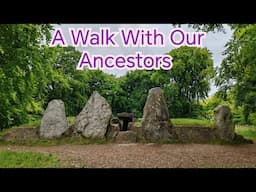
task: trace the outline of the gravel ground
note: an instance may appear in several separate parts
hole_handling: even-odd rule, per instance
[[[66,145],[42,147],[35,146],[31,147],[25,146],[0,146],[0,150],[27,151],[50,153],[54,154],[60,158],[64,167],[110,168],[212,168],[210,167],[219,168],[232,168],[237,167],[241,168],[246,167],[256,167],[256,144],[249,144],[236,146],[226,145],[194,144],[117,144],[102,144],[98,145]]]

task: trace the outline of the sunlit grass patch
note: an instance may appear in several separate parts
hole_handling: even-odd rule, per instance
[[[55,168],[60,166],[60,162],[58,158],[55,156],[51,154],[47,154],[30,152],[24,152],[4,151],[0,151],[0,168]]]

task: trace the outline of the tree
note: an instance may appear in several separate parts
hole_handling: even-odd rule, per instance
[[[161,87],[164,91],[166,99],[167,105],[170,111],[171,117],[181,117],[197,115],[196,113],[200,107],[198,103],[200,99],[206,98],[209,90],[210,90],[210,79],[213,77],[214,73],[213,63],[210,52],[205,48],[185,47],[181,47],[173,50],[169,53],[173,58],[173,67],[170,71],[162,70],[137,70],[128,72],[124,77],[120,78],[120,89],[118,93],[118,108],[120,112],[123,111],[134,112],[137,116],[141,117],[149,89],[156,87]]]
[[[4,24],[0,26],[0,99],[0,127],[3,128],[13,125],[25,122],[28,120],[28,112],[34,108],[36,104],[33,96],[35,92],[41,91],[39,84],[44,85],[48,80],[47,76],[51,76],[50,71],[46,73],[50,64],[44,57],[46,53],[44,47],[45,43],[49,42],[51,25],[45,25],[23,24],[16,25],[12,24]]]
[[[93,91],[98,91],[102,96],[106,98],[109,103],[114,106],[114,104],[116,97],[116,91],[118,88],[118,84],[115,76],[107,74],[102,71],[98,70],[76,70],[76,66],[81,56],[81,52],[77,50],[73,47],[69,46],[70,47],[60,47],[48,48],[55,53],[55,58],[52,62],[53,69],[55,72],[53,77],[48,83],[45,90],[44,108],[46,107],[48,102],[53,99],[62,99],[64,102],[67,116],[76,116],[82,109],[85,105],[89,97],[92,95]],[[115,111],[115,108],[112,110]]]
[[[212,32],[216,32],[214,31],[221,32],[225,32],[225,30],[223,24],[188,24],[188,26],[193,28],[199,31]]]
[[[249,118],[250,113],[256,113],[256,86],[255,88],[256,80],[256,57],[255,53],[256,45],[256,25],[234,25],[233,28],[234,30],[232,38],[226,45],[226,49],[224,53],[225,57],[221,64],[220,68],[218,70],[218,76],[215,82],[217,86],[219,86],[223,94],[224,100],[229,90],[233,89],[234,98],[235,102],[235,106],[242,106],[244,118],[246,123],[250,123]]]
[[[149,89],[150,89],[157,86],[156,82],[152,81],[151,77],[154,72],[155,71],[138,70],[134,70],[136,71],[130,71],[123,77],[119,78],[120,87],[118,93],[117,92],[118,97],[118,101],[116,102],[117,106],[118,112],[123,112],[123,111],[136,113],[135,114],[136,116],[141,117],[143,113],[143,108],[145,104]]]
[[[47,48],[54,54],[50,58],[51,60],[52,68],[54,71],[53,77],[50,79],[45,87],[44,97],[43,108],[46,108],[48,102],[54,99],[59,99],[63,100],[65,104],[66,114],[70,116],[77,115],[86,102],[88,97],[87,98],[86,90],[88,89],[88,85],[85,81],[86,77],[83,71],[76,70],[76,66],[82,54],[73,47],[69,46],[70,47],[51,47]]]
[[[190,116],[196,115],[196,108],[198,107],[198,103],[200,99],[205,99],[208,95],[210,88],[210,81],[214,74],[213,61],[211,57],[211,54],[208,49],[204,48],[200,48],[184,46],[173,50],[168,53],[173,57],[173,68],[169,71],[165,71],[161,70],[156,72],[158,77],[164,78],[165,85],[163,85],[168,105],[171,109],[170,113],[177,117],[186,116]]]
[[[112,108],[113,113],[117,113],[116,102],[118,102],[118,95],[119,85],[117,80],[115,76],[113,75],[107,74],[100,70],[85,70],[84,72],[85,80],[84,80],[88,87],[89,88],[85,91],[89,98],[90,96],[93,92],[94,91],[98,91],[108,102],[112,107]]]

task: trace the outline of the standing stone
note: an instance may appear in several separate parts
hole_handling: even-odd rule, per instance
[[[234,139],[235,133],[235,127],[232,121],[232,114],[229,107],[228,106],[220,105],[214,109],[214,127],[216,128],[216,132],[215,132],[218,137],[223,140],[230,140]]]
[[[41,120],[41,124],[39,130],[39,136],[42,138],[50,139],[57,138],[61,137],[64,132],[68,129],[68,124],[65,113],[65,109],[64,102],[61,100],[56,100],[56,99],[49,102],[45,112],[42,119]]]
[[[107,139],[111,139],[115,140],[115,139],[119,133],[121,125],[121,124],[118,118],[116,117],[112,117],[109,124],[106,134],[107,135],[105,135]]]
[[[169,139],[171,131],[171,127],[167,105],[165,101],[164,95],[162,89],[158,87],[149,90],[149,92],[146,103],[144,107],[142,123],[142,133],[146,141],[155,142],[167,140]]]
[[[107,131],[107,128],[109,124],[112,114],[111,106],[108,104],[104,97],[103,97],[96,91],[95,90],[89,99],[86,105],[77,117],[76,117],[73,128],[74,128],[74,133],[83,134],[81,135],[85,137],[96,138],[104,138],[105,135]]]

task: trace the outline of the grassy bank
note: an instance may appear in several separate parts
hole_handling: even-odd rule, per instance
[[[208,120],[197,119],[187,118],[171,118],[170,120],[174,126],[177,125],[192,126],[196,126],[209,127],[213,126],[213,122],[212,122]],[[135,123],[136,126],[141,126],[141,124],[142,118],[138,118]]]
[[[243,136],[244,138],[249,139],[256,141],[256,126],[254,125],[236,125],[235,133],[236,132],[238,134]]]
[[[174,126],[177,125],[192,126],[210,127],[214,126],[213,125],[213,122],[208,120],[197,119],[187,118],[172,118],[171,120]]]

